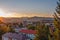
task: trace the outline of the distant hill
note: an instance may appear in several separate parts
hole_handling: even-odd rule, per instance
[[[17,18],[11,17],[13,18],[8,18],[0,17],[0,20],[4,22],[5,23],[12,23],[25,21],[36,21],[47,20],[55,20],[53,18],[49,17],[38,17],[34,16],[36,17],[25,17]]]

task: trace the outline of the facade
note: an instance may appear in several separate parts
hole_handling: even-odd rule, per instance
[[[3,35],[2,36],[2,40],[27,40],[28,37],[24,36],[26,35],[15,33],[7,33]]]
[[[29,40],[33,40],[35,38],[36,30],[26,30],[22,29],[24,30],[20,30],[20,33],[25,34],[28,38]]]

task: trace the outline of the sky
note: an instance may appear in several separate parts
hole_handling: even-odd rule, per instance
[[[30,17],[34,16],[47,17],[52,17],[53,14],[57,5],[57,3],[56,5],[57,0],[0,0],[0,16],[7,17]]]

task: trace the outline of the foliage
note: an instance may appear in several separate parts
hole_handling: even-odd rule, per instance
[[[43,24],[39,25],[37,25],[37,29],[36,27],[37,32],[36,36],[34,40],[48,40],[49,38],[48,39],[49,33],[49,28]]]
[[[10,26],[10,31],[8,31],[14,33],[16,31],[11,27]]]
[[[10,30],[10,28],[6,26],[4,26],[2,27],[1,25],[0,30],[0,31],[5,32],[9,32]]]
[[[23,24],[21,22],[19,26],[21,29],[23,26]]]
[[[60,0],[57,2],[56,12],[54,14],[54,23],[55,27],[54,36],[54,40],[60,40]]]
[[[58,7],[57,5],[56,10],[56,12],[54,14],[54,20],[55,18],[54,22],[55,26],[59,29],[60,29],[60,24],[59,26],[60,22],[60,16],[59,18],[60,15],[60,0],[59,1],[59,2],[57,2]]]
[[[0,40],[2,40],[2,35],[5,33],[10,31],[10,28],[6,26],[0,26]]]
[[[29,25],[26,27],[30,30],[35,30],[35,26]]]

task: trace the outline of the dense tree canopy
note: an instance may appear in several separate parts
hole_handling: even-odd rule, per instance
[[[54,20],[55,30],[54,35],[55,39],[53,40],[60,40],[60,0],[57,2],[56,12],[54,14]]]

